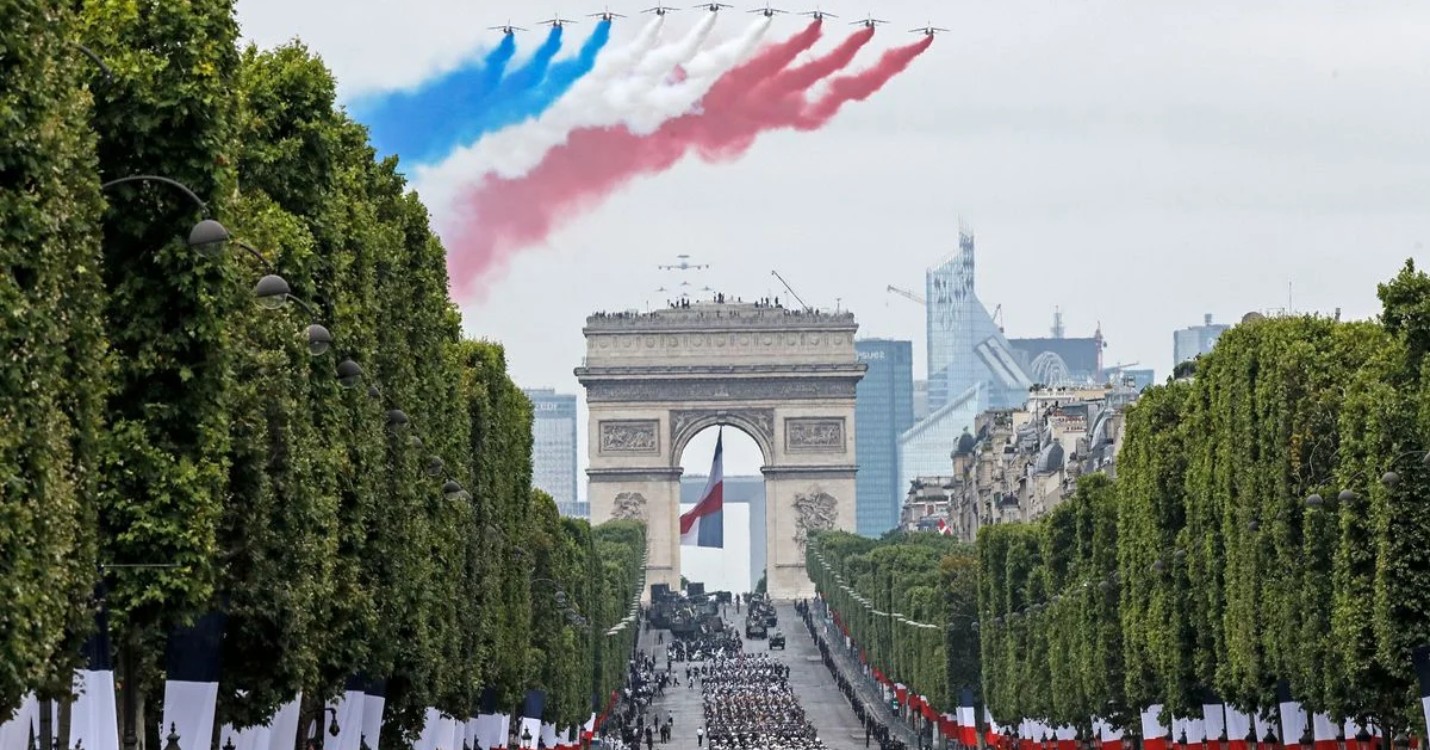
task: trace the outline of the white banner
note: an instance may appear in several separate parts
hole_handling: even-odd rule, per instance
[[[0,750],[27,750],[31,732],[38,734],[39,705],[34,695],[27,695],[14,715],[0,725]]]
[[[71,710],[71,724],[70,745],[88,750],[119,750],[119,736],[117,724],[114,673],[110,670],[93,671],[89,670],[75,670],[73,689],[77,696]]]
[[[269,725],[252,727],[241,730],[236,730],[230,725],[223,725],[220,731],[219,747],[226,748],[231,744],[235,750],[268,750],[273,745],[271,719]]]
[[[517,734],[517,740],[521,747],[527,750],[532,750],[537,747],[541,734],[541,720],[537,718],[522,717],[520,722]]]
[[[279,708],[270,723],[270,743],[267,750],[291,750],[295,747],[299,725],[302,696],[300,692],[293,700]]]
[[[504,747],[507,740],[507,723],[504,716],[492,714],[477,715],[475,720],[477,729],[476,742],[474,749],[491,750]]]
[[[213,740],[218,682],[194,682],[170,680],[165,682],[164,709],[159,735],[161,746],[167,742],[171,729],[178,733],[180,750],[209,750]]]
[[[440,735],[444,728],[440,712],[434,708],[427,708],[425,714],[425,720],[423,728],[418,738],[413,745],[414,750],[437,750]]]
[[[329,703],[329,707],[335,712],[338,731],[336,736],[325,730],[321,739],[323,750],[359,750],[364,727],[364,713],[366,697],[362,691],[348,690],[339,698]],[[327,723],[331,723],[330,717]]]
[[[1226,728],[1225,710],[1221,704],[1203,704],[1203,718],[1205,735],[1209,741],[1221,738]],[[1235,738],[1227,734],[1227,740]]]
[[[385,706],[385,696],[379,695],[365,694],[360,744],[366,744],[368,750],[378,750]]]

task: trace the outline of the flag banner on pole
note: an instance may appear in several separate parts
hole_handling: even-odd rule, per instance
[[[71,709],[70,745],[88,750],[119,750],[119,739],[116,710],[115,680],[108,629],[107,610],[102,606],[97,609],[95,617],[95,631],[85,644],[83,650],[86,660],[85,667],[75,671],[73,686],[76,697]],[[105,592],[101,584],[96,593],[96,601],[104,602]]]
[[[0,725],[0,750],[27,750],[32,733],[38,737],[39,702],[34,695],[25,695],[20,706],[14,715]]]
[[[1418,693],[1420,697],[1426,728],[1426,736],[1430,738],[1430,646],[1419,646],[1412,651],[1412,664],[1418,679]]]
[[[1203,714],[1203,725],[1206,739],[1210,742],[1221,738],[1227,727],[1224,706],[1219,702],[1206,702],[1202,704]],[[1213,700],[1219,700],[1209,696]]]
[[[718,437],[708,481],[700,500],[691,510],[680,517],[681,545],[688,546],[723,548],[723,428]]]
[[[479,738],[480,726],[476,716],[472,716],[465,721],[462,726],[463,737],[461,746],[467,750],[476,750],[479,745]]]
[[[1162,704],[1154,704],[1141,713],[1141,724],[1144,750],[1167,750],[1168,743],[1166,737],[1168,730],[1161,720]]]
[[[1294,746],[1299,750],[1300,741],[1307,726],[1306,716],[1301,703],[1293,698],[1288,681],[1283,679],[1277,683],[1277,696],[1281,728],[1280,736],[1283,747],[1290,748]]]
[[[208,750],[213,738],[219,678],[222,635],[226,617],[220,612],[211,612],[198,619],[193,626],[174,630],[167,639],[165,659],[166,676],[163,716],[159,736],[165,742],[171,729],[177,733],[180,750]]]
[[[1224,706],[1226,729],[1226,734],[1229,741],[1229,750],[1248,750],[1248,744],[1247,739],[1252,730],[1252,720],[1249,715],[1240,711],[1228,704]]]
[[[428,707],[425,711],[423,727],[417,739],[412,746],[414,750],[437,750],[442,737],[441,736],[445,728],[442,715],[436,708]]]
[[[258,750],[291,750],[295,747],[299,723],[302,698],[301,691],[295,698],[282,706],[277,710],[270,722],[270,741],[268,746]]]
[[[378,750],[383,722],[385,705],[386,685],[386,680],[368,680],[364,687],[364,705],[362,717],[362,734],[360,738],[360,746],[365,745],[370,750]]]
[[[365,680],[356,675],[348,679],[343,693],[328,704],[335,714],[338,732],[336,736],[327,731],[323,732],[321,739],[323,750],[360,750],[363,731],[366,702]]]
[[[501,715],[483,713],[476,717],[477,732],[474,750],[494,750],[505,747],[507,741],[506,732],[507,723]]]

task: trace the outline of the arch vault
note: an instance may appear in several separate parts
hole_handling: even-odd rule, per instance
[[[853,339],[858,327],[851,313],[802,311],[762,305],[711,302],[647,313],[596,314],[586,320],[587,357],[575,374],[585,389],[589,414],[589,496],[593,524],[613,518],[640,518],[648,523],[648,583],[680,584],[679,507],[682,450],[697,433],[713,425],[731,425],[749,434],[760,447],[765,465],[767,584],[772,597],[784,599],[811,596],[812,587],[804,568],[804,542],[809,531],[835,528],[853,531],[855,519],[855,387],[867,368],[857,360]]]

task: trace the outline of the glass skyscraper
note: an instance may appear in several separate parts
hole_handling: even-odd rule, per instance
[[[526,389],[525,393],[533,404],[533,482],[536,487],[551,495],[564,515],[580,515],[577,505],[577,396],[570,394],[558,394],[552,389]]]
[[[854,342],[858,359],[869,368],[856,387],[855,441],[858,467],[856,483],[856,528],[859,534],[877,536],[897,526],[904,495],[899,474],[898,437],[914,424],[912,365],[912,341],[867,339]]]

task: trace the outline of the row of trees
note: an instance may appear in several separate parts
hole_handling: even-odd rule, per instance
[[[1279,691],[1288,691],[1310,711],[1375,723],[1390,734],[1419,722],[1412,651],[1430,642],[1430,513],[1426,513],[1430,378],[1424,377],[1430,333],[1430,278],[1410,265],[1379,290],[1384,309],[1379,321],[1347,323],[1311,316],[1249,321],[1222,335],[1214,351],[1197,361],[1193,378],[1150,389],[1129,414],[1115,485],[1100,476],[1084,479],[1073,499],[1035,525],[988,528],[980,535],[981,593],[985,687],[995,715],[1039,717],[1079,725],[1110,711],[1129,727],[1132,710],[1159,702],[1176,715],[1191,715],[1213,694],[1249,712],[1276,713]]]
[[[640,527],[600,527],[560,519],[550,498],[531,489],[531,405],[509,378],[500,345],[461,340],[459,315],[448,298],[444,251],[393,159],[377,159],[362,128],[335,106],[335,82],[320,61],[297,42],[271,51],[240,50],[231,1],[65,3],[45,0],[0,7],[0,109],[8,123],[0,152],[0,434],[0,585],[7,615],[0,618],[0,713],[31,691],[61,699],[99,606],[121,651],[121,679],[157,703],[162,693],[164,643],[171,631],[210,611],[226,615],[220,716],[240,727],[263,721],[300,690],[314,708],[356,674],[387,681],[391,746],[419,727],[425,707],[470,715],[488,686],[508,708],[529,688],[547,689],[549,720],[577,723],[620,678],[635,629],[608,636],[638,587],[644,541]],[[184,238],[203,217],[220,221],[234,237],[222,256],[197,251]],[[281,276],[295,304],[255,306],[250,288],[265,275]],[[163,177],[112,184],[136,174]]]
[[[806,569],[828,603],[840,616],[853,641],[863,650],[868,663],[942,710],[950,711],[963,690],[978,687],[976,559],[973,547],[931,534],[891,535],[878,541],[845,532],[819,532],[807,548]]]
[[[1222,335],[1214,351],[1195,362],[1193,377],[1150,388],[1129,412],[1115,480],[1102,475],[1083,476],[1071,497],[1039,522],[982,528],[973,561],[934,537],[867,540],[844,534],[821,534],[808,563],[817,583],[876,666],[933,698],[964,685],[975,687],[999,720],[1037,719],[1090,732],[1092,717],[1103,717],[1135,733],[1141,708],[1160,703],[1173,715],[1199,715],[1203,703],[1223,700],[1246,712],[1274,717],[1286,691],[1311,712],[1378,725],[1387,737],[1420,724],[1412,652],[1430,643],[1430,518],[1424,503],[1430,488],[1430,278],[1410,264],[1378,290],[1384,307],[1379,321],[1350,323],[1310,316],[1251,320]],[[895,610],[948,629],[942,653],[930,645],[908,653],[889,637],[901,634],[896,622],[871,610]],[[922,661],[944,659],[948,677],[931,676]],[[977,625],[967,622],[975,599]],[[958,647],[977,641],[977,654]]]

